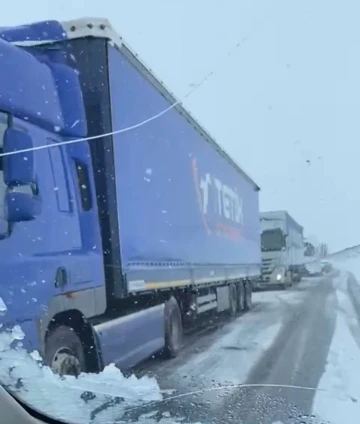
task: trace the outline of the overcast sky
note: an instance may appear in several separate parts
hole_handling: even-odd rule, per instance
[[[56,0],[17,0],[15,8],[3,6],[0,18],[0,25],[7,26],[51,18],[64,20],[86,16],[107,17],[122,36],[180,98],[210,71],[215,70],[214,76],[184,102],[187,107],[261,187],[260,200],[262,210],[286,209],[305,229],[306,233],[328,243],[332,250],[360,243],[360,168],[359,164],[360,148],[360,27],[358,23],[360,4],[354,0],[292,0],[180,0]],[[233,49],[239,41],[241,47]]]

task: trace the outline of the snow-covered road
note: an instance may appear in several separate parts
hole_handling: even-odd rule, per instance
[[[169,390],[169,400],[137,412],[133,418],[145,413],[148,421],[152,411],[156,411],[157,417],[180,416],[186,418],[185,422],[215,423],[219,424],[234,423],[268,424],[279,423],[307,423],[358,424],[360,414],[360,334],[359,317],[354,306],[349,288],[349,274],[341,271],[337,276],[305,280],[288,291],[276,291],[255,293],[253,310],[218,330],[193,340],[180,357],[172,361],[155,363],[150,369],[156,376],[161,388]],[[243,383],[247,387],[239,387]]]
[[[284,314],[294,306],[302,304],[306,294],[305,290],[297,291],[287,291],[259,292],[254,294],[254,306],[251,312],[243,315],[217,331],[192,341],[191,345],[176,359],[172,361],[164,361],[155,366],[155,374],[161,381],[164,388],[173,389],[173,382],[177,381],[176,388],[187,391],[191,389],[198,390],[202,388],[207,389],[221,385],[241,384],[245,382],[252,368],[274,342],[282,327]],[[213,398],[215,394],[208,392],[203,396]]]

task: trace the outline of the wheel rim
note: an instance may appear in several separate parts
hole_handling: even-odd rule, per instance
[[[51,363],[51,368],[55,374],[58,374],[62,376],[65,375],[75,376],[76,377],[81,374],[81,365],[79,360],[72,351],[67,348],[60,348],[54,355],[53,359]]]

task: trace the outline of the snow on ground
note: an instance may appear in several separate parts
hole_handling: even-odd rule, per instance
[[[121,417],[123,410],[132,409],[149,402],[154,402],[154,412],[165,397],[166,390],[161,390],[155,378],[144,377],[139,379],[134,376],[127,378],[113,365],[109,366],[100,374],[83,374],[77,378],[67,376],[61,377],[54,375],[50,369],[42,364],[39,354],[35,352],[29,356],[21,346],[21,341],[24,335],[19,327],[0,334],[0,381],[11,390],[13,394],[33,408],[49,416],[72,423],[84,423],[111,422]],[[189,376],[196,381],[197,389],[207,389],[221,385],[244,383],[252,368],[274,341],[281,328],[283,315],[283,308],[301,302],[305,293],[288,291],[255,292],[254,297],[255,308],[226,326],[217,334],[213,344],[207,349],[195,355],[188,361],[182,364],[176,371],[176,379],[184,384],[183,390],[188,392],[191,385],[185,377]],[[139,423],[149,424],[157,422],[161,424],[178,424],[179,419],[163,416],[159,422],[147,414],[141,417]],[[213,401],[219,397],[216,391],[208,391],[203,394],[205,399]],[[12,346],[14,342],[18,344],[15,350]]]
[[[276,290],[270,291],[263,291],[255,292],[253,296],[253,300],[254,304],[261,303],[276,303],[280,301],[281,303],[285,303],[289,305],[297,305],[302,304],[304,296],[304,292]],[[302,289],[309,288],[319,281],[320,278],[314,277],[309,279],[302,279],[300,284]]]
[[[313,408],[313,413],[328,421],[333,424],[356,424],[359,422],[360,410],[360,337],[358,320],[347,290],[347,272],[341,272],[338,278],[334,279],[333,283],[335,288],[338,302],[338,310],[334,335],[330,347],[325,371],[319,383],[317,392],[314,399]]]
[[[360,251],[359,247],[355,247],[357,248],[347,250],[347,251],[337,253],[330,257],[326,258],[326,261],[330,262],[338,269],[347,271],[353,274],[356,278],[359,283],[360,281]]]
[[[211,388],[230,385],[235,387],[225,389],[224,395],[228,396],[232,391],[237,389],[236,385],[245,383],[251,370],[265,352],[274,342],[281,329],[283,322],[284,308],[300,303],[306,292],[279,291],[254,292],[254,310],[240,317],[217,333],[214,342],[208,347],[192,357],[177,368],[176,373],[172,378],[180,384],[180,390],[188,391],[193,381],[196,386],[196,390],[207,389],[201,396],[202,400],[209,401],[212,408],[216,408],[223,399],[218,390],[210,391]]]
[[[163,396],[155,379],[144,377],[138,380],[134,375],[126,379],[114,365],[107,366],[101,374],[81,374],[79,378],[55,376],[49,368],[41,364],[38,353],[30,355],[20,346],[24,334],[18,326],[11,331],[0,333],[0,380],[2,384],[10,389],[12,393],[35,409],[44,414],[66,422],[76,423],[83,423],[112,422],[121,415],[122,408],[144,404],[146,402],[161,400]],[[9,347],[14,341],[19,343],[16,349]]]

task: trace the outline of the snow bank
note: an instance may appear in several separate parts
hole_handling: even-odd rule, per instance
[[[356,248],[348,250],[326,258],[326,261],[330,262],[336,268],[342,270],[348,271],[354,275],[358,282],[360,282],[360,250],[357,246]]]
[[[82,374],[77,378],[69,376],[63,377],[53,374],[49,367],[42,365],[40,356],[37,351],[30,355],[20,346],[24,335],[20,327],[16,326],[12,331],[5,331],[0,334],[0,382],[20,399],[42,413],[60,420],[73,423],[106,423],[121,418],[122,414],[127,408],[142,405],[147,402],[162,400],[163,396],[155,379],[146,377],[138,379],[134,375],[126,379],[114,365],[107,366],[101,374]],[[16,347],[9,347],[15,343]]]
[[[315,396],[313,406],[313,413],[328,421],[333,424],[356,424],[359,422],[360,410],[360,352],[359,348],[360,344],[360,337],[357,317],[348,293],[346,281],[347,277],[347,273],[341,273],[339,277],[334,280],[339,309],[337,314],[335,330],[329,351],[326,368],[318,386],[322,391],[318,391]]]

